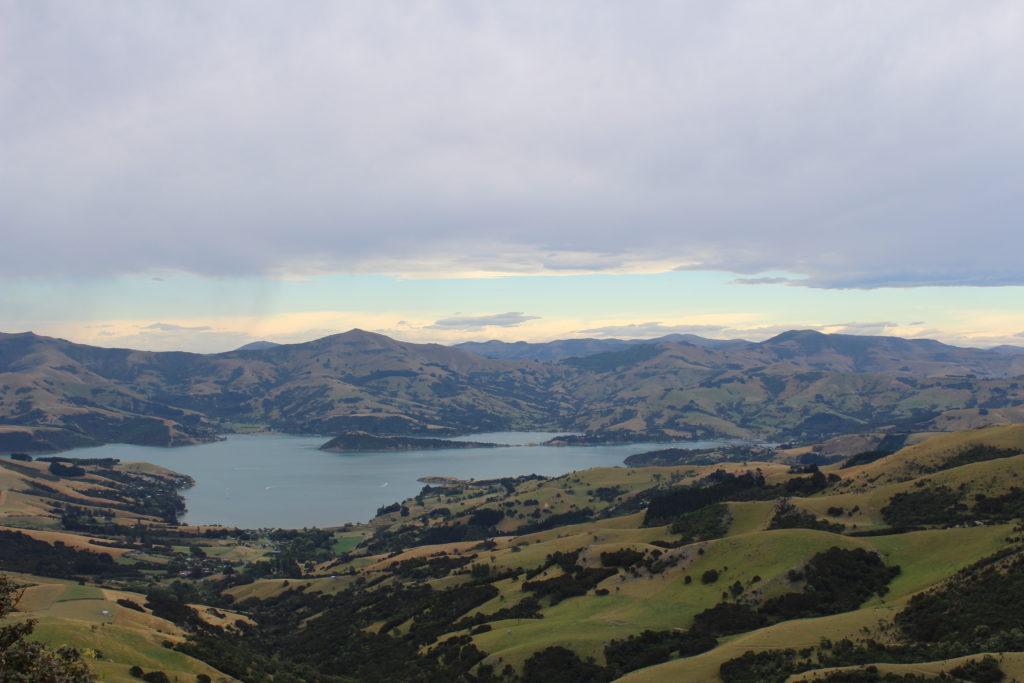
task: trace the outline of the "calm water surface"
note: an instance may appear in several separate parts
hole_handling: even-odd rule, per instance
[[[670,446],[663,444],[642,444],[560,447],[526,446],[521,444],[541,442],[555,435],[550,433],[506,432],[459,437],[465,440],[513,444],[507,448],[435,450],[342,454],[318,451],[327,437],[276,435],[233,435],[220,442],[172,449],[116,444],[72,451],[71,457],[114,457],[126,461],[148,461],[195,478],[196,486],[184,492],[188,509],[183,521],[193,524],[220,524],[247,528],[327,526],[370,520],[378,507],[416,495],[424,485],[417,478],[434,475],[481,479],[529,474],[554,475],[592,467],[621,465],[628,455]],[[724,445],[723,441],[687,442],[688,448],[704,448]]]

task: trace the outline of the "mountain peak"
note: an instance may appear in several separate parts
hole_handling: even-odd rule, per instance
[[[332,335],[336,338],[349,340],[356,339],[392,339],[385,335],[364,330],[360,328],[353,328],[350,330],[336,335]]]
[[[244,345],[234,350],[236,351],[257,351],[280,346],[280,344],[273,342],[261,340],[262,341],[255,341]]]
[[[781,333],[762,342],[764,344],[773,344],[784,343],[790,341],[804,341],[813,339],[816,340],[829,336],[819,331],[806,329],[808,330],[791,330]]]

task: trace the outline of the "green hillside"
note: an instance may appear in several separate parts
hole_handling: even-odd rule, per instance
[[[384,506],[368,525],[329,530],[254,531],[151,526],[145,539],[94,530],[92,539],[62,531],[33,531],[31,540],[0,536],[26,550],[0,555],[0,569],[11,571],[16,553],[29,558],[57,540],[80,553],[110,552],[124,570],[89,576],[89,563],[61,578],[21,575],[38,585],[24,595],[24,615],[40,617],[40,634],[50,643],[66,642],[119,655],[98,666],[115,679],[128,666],[199,674],[203,666],[245,681],[453,680],[476,681],[781,681],[800,676],[837,676],[855,666],[863,677],[893,672],[939,675],[938,661],[956,659],[967,673],[995,668],[1014,676],[1024,655],[982,660],[986,653],[1024,653],[1024,495],[1018,483],[1024,470],[1024,426],[1004,426],[937,436],[861,465],[819,467],[778,462],[725,462],[718,465],[591,469],[553,477],[532,476],[480,481],[446,480],[407,500]],[[130,593],[143,610],[120,609],[113,627],[89,627],[99,601]],[[156,652],[152,630],[169,634]]]

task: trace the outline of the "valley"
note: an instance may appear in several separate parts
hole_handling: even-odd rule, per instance
[[[331,683],[386,680],[491,682],[644,681],[924,680],[946,673],[961,681],[1024,677],[1023,639],[1024,531],[1024,355],[894,339],[792,332],[759,343],[672,338],[631,345],[482,345],[474,350],[517,356],[491,359],[449,346],[409,344],[359,330],[303,344],[273,345],[209,355],[100,349],[29,335],[0,335],[0,448],[13,454],[0,460],[0,568],[7,575],[12,624],[34,623],[35,636],[52,645],[73,645],[81,662],[110,681],[219,680]],[[998,595],[1007,618],[993,623],[979,611],[954,613],[964,596],[984,606],[983,595]]]
[[[899,2],[377,2],[0,0],[0,683],[1024,683],[1024,290],[1021,163],[1024,153],[1024,2]]]
[[[851,666],[866,681],[887,674],[934,676],[965,666],[963,681],[996,668],[1008,677],[1024,677],[1018,586],[1024,564],[1023,426],[995,426],[915,439],[915,443],[887,455],[847,458],[822,466],[801,463],[807,448],[782,448],[763,460],[722,457],[709,464],[591,468],[553,476],[529,475],[482,479],[435,478],[412,495],[380,506],[372,520],[325,529],[280,530],[180,525],[140,508],[127,494],[100,507],[101,491],[117,478],[139,477],[183,487],[191,482],[154,466],[66,459],[55,475],[46,462],[0,459],[20,528],[0,528],[0,540],[20,550],[0,553],[2,569],[25,587],[14,617],[39,619],[35,634],[49,643],[72,643],[110,681],[131,681],[131,667],[179,676],[261,681],[436,680],[501,681],[719,680],[724,681],[842,680]],[[923,617],[955,608],[961,596],[974,595],[980,610],[947,617],[952,632]],[[59,542],[69,558],[56,567],[41,562]],[[981,594],[999,600],[1003,620],[991,621]],[[75,513],[70,530],[50,512],[58,504]]]

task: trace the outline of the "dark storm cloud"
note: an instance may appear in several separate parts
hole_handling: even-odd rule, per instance
[[[512,327],[517,326],[527,321],[539,319],[539,316],[525,315],[521,312],[508,312],[500,314],[477,316],[454,317],[438,320],[431,325],[427,326],[427,329],[463,330],[478,330],[489,326]]]
[[[743,2],[557,3],[164,2],[40,0],[0,4],[0,223],[3,227],[2,276],[186,271],[211,276],[359,272],[454,274],[687,269],[794,273],[802,286],[841,288],[1024,284],[1020,217],[1024,212],[1024,88],[1020,88],[1024,3],[914,0],[899,3]]]

